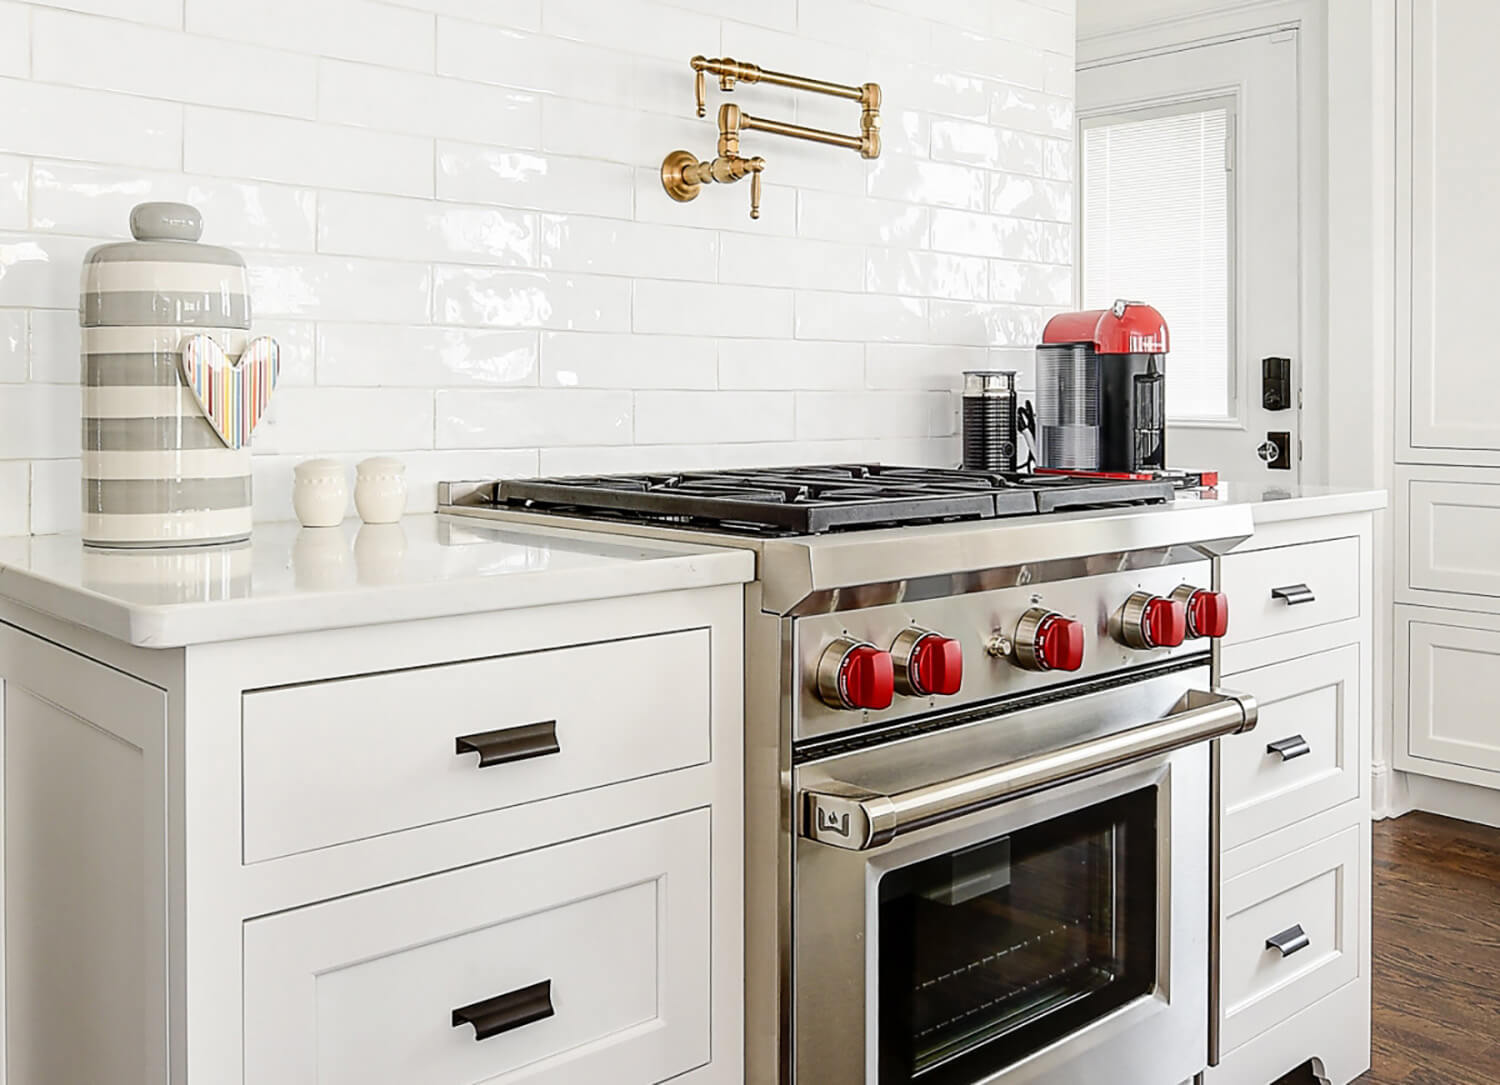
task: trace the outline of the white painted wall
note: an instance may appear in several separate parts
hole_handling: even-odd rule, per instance
[[[436,479],[862,457],[944,463],[956,459],[954,388],[962,368],[1027,365],[1046,314],[1071,300],[1072,0],[111,0],[0,0],[0,534],[68,530],[78,509],[77,264],[91,244],[125,235],[128,208],[142,199],[191,199],[206,212],[206,240],[241,248],[252,267],[258,327],[283,339],[286,380],[255,443],[257,515],[289,517],[289,470],[303,456],[398,452],[411,463],[414,508],[432,507]],[[846,152],[750,134],[744,147],[768,159],[764,218],[750,222],[746,185],[706,192],[689,207],[669,202],[656,179],[662,156],[678,146],[709,155],[717,130],[693,115],[688,58],[701,51],[840,81],[884,84],[886,154],[874,164]],[[858,116],[851,104],[746,86],[734,96],[751,112],[854,131]]]

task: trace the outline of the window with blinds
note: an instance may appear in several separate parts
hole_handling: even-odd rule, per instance
[[[1119,298],[1148,302],[1164,315],[1171,333],[1166,407],[1171,420],[1223,420],[1234,416],[1232,223],[1233,187],[1228,148],[1233,122],[1232,102],[1223,99],[1082,121],[1081,216],[1083,307],[1103,309]]]

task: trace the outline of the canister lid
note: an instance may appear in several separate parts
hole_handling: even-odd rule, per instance
[[[245,261],[235,250],[199,243],[204,223],[199,210],[184,203],[152,202],[138,205],[131,213],[130,224],[134,240],[105,244],[92,249],[84,258],[79,319],[84,326],[174,326],[246,330],[252,325]]]
[[[1016,371],[978,370],[964,372],[964,393],[965,397],[1014,395],[1015,391]]]

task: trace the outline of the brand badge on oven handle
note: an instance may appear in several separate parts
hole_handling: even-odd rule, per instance
[[[858,851],[880,846],[892,838],[895,821],[894,806],[887,797],[835,781],[818,784],[818,791],[804,793],[803,808],[803,835],[812,840]]]

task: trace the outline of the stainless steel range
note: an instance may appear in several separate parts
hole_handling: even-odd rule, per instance
[[[758,554],[758,579],[748,587],[746,685],[747,1072],[750,1085],[957,1085],[1103,1081],[1178,1085],[1205,1067],[1209,1044],[1214,738],[1254,726],[1254,702],[1210,687],[1211,642],[1228,628],[1228,601],[1211,589],[1212,557],[1252,533],[1247,510],[1174,500],[1170,486],[854,465],[446,485],[441,511],[748,547]]]

